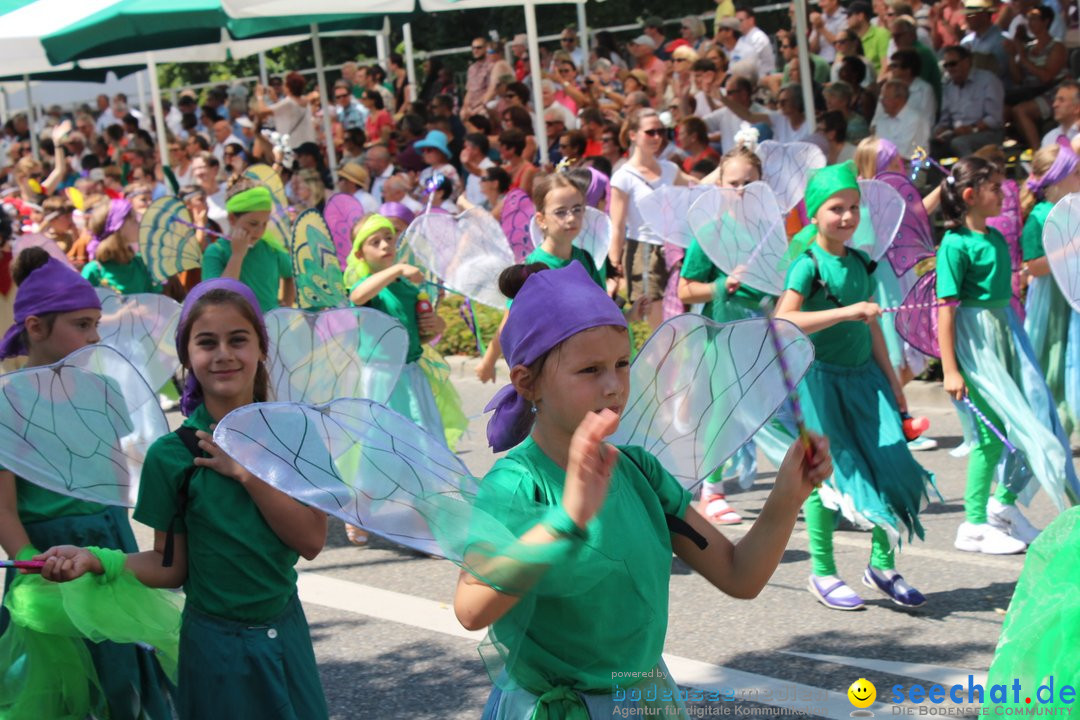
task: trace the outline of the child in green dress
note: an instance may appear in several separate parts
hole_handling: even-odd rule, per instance
[[[819,169],[808,181],[805,199],[811,223],[793,238],[792,247],[808,247],[791,263],[775,316],[791,321],[809,335],[815,346],[815,360],[799,389],[807,425],[831,438],[837,471],[824,488],[811,494],[804,507],[813,569],[807,588],[828,609],[863,610],[862,598],[839,578],[831,549],[836,510],[841,510],[850,521],[872,530],[870,561],[862,577],[863,585],[880,592],[902,608],[923,606],[926,598],[895,570],[894,548],[905,529],[908,541],[913,535],[924,536],[918,513],[933,486],[933,476],[914,461],[902,431],[900,413],[908,409],[902,388],[891,363],[878,321],[882,309],[870,299],[874,292],[873,266],[864,252],[846,247],[860,222],[860,191],[852,162]]]
[[[266,369],[267,337],[254,293],[238,281],[222,278],[201,283],[186,298],[177,333],[177,350],[187,374],[181,409],[188,416],[180,429],[157,440],[147,452],[134,518],[155,529],[154,550],[111,558],[149,587],[184,587],[186,598],[180,641],[177,709],[182,720],[223,717],[241,720],[272,717],[326,718],[328,714],[303,610],[297,596],[295,564],[300,556],[312,559],[323,549],[327,524],[324,513],[303,505],[256,479],[212,442],[213,425],[235,408],[267,399],[269,377]],[[64,582],[89,572],[101,575],[106,571],[98,555],[70,545],[47,550],[43,577]]]
[[[607,717],[648,697],[666,707],[653,714],[686,717],[661,657],[666,629],[672,551],[724,593],[741,598],[755,598],[775,570],[794,524],[798,508],[813,486],[832,473],[827,440],[814,436],[812,458],[806,459],[801,444],[791,447],[757,523],[735,546],[690,506],[690,494],[642,447],[613,447],[603,440],[615,431],[629,395],[629,342],[624,315],[578,262],[567,267],[530,273],[535,266],[514,266],[502,274],[501,289],[514,299],[503,334],[512,385],[502,388],[488,408],[496,411],[488,426],[488,440],[496,451],[510,450],[482,480],[476,502],[478,516],[494,517],[508,531],[500,548],[481,541],[466,549],[467,562],[458,582],[454,604],[457,617],[467,629],[490,628],[489,637],[503,663],[483,717]],[[645,682],[619,679],[646,676]]]
[[[138,225],[129,201],[122,199],[96,205],[90,218],[89,226],[94,238],[87,247],[93,259],[83,267],[82,274],[94,287],[107,286],[122,295],[138,293],[159,293],[163,289],[153,279],[143,259],[135,250],[138,243]]]

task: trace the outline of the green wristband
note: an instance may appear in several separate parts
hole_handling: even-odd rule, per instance
[[[111,582],[117,578],[123,572],[127,554],[120,550],[102,548],[90,546],[85,549],[97,557],[104,570],[103,575],[99,576],[99,582],[106,584]]]
[[[562,506],[558,505],[553,507],[546,513],[543,524],[555,537],[573,539],[584,541],[588,538],[587,530],[580,527],[573,521]]]

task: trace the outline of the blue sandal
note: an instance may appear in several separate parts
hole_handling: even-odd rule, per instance
[[[887,579],[879,576],[868,566],[863,575],[862,581],[865,586],[879,591],[890,599],[896,605],[906,608],[917,608],[926,604],[926,598],[915,587],[906,590],[895,588],[896,581],[903,579],[898,573],[893,579]]]

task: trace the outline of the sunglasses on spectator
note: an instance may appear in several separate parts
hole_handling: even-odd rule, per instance
[[[960,60],[954,60],[950,61],[943,62],[943,67],[950,69],[955,67],[960,64]]]
[[[482,50],[486,49],[485,46],[481,45],[475,45],[470,47],[473,50]]]
[[[560,37],[560,42],[565,43],[574,42],[576,38],[570,37],[562,37],[561,39]]]
[[[641,132],[650,137],[660,137],[665,131],[661,128],[654,128],[652,129],[642,130]]]
[[[342,99],[347,98],[349,97],[349,93],[342,93],[340,94],[335,94],[335,99]]]

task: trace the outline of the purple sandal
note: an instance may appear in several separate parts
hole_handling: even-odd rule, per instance
[[[838,580],[834,583],[826,586],[818,582],[817,576],[811,575],[808,581],[808,589],[822,604],[831,609],[846,611],[864,610],[865,606],[861,598],[852,591],[853,597],[841,598],[843,597],[831,598],[830,595],[840,588],[848,586],[842,580]]]

